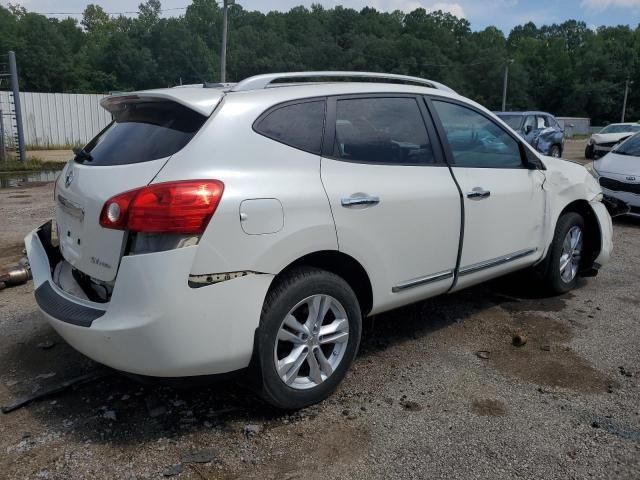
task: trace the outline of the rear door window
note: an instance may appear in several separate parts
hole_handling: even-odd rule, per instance
[[[140,163],[171,156],[183,148],[193,137],[206,121],[206,117],[188,108],[174,102],[140,102],[123,104],[119,110],[112,111],[113,121],[83,149],[89,154],[76,157],[76,161],[93,166],[107,166]]]
[[[316,100],[286,105],[274,108],[259,118],[254,125],[254,130],[260,134],[279,142],[295,148],[319,155],[321,150],[325,111],[325,100]]]
[[[411,165],[436,164],[434,154],[427,130],[417,102],[415,98],[393,97],[375,97],[337,100],[336,113],[335,138],[333,148],[333,157],[354,162]]]

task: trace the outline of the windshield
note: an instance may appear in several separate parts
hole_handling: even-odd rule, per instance
[[[638,133],[628,139],[613,151],[617,154],[623,155],[636,156],[640,157],[640,133]]]
[[[640,125],[609,125],[601,130],[600,133],[605,134],[623,133],[632,132],[640,132]]]
[[[524,116],[520,115],[498,114],[498,117],[506,123],[510,127],[515,130],[519,130],[522,123]]]
[[[186,145],[206,121],[206,117],[177,103],[166,101],[155,101],[123,104],[117,111],[112,112],[113,121],[86,146],[83,151],[76,152],[76,162],[94,166],[120,165],[144,162],[171,156]]]

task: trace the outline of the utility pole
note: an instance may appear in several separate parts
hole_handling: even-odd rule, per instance
[[[622,123],[626,122],[625,121],[626,112],[626,108],[628,97],[628,95],[630,87],[634,82],[627,78],[626,82],[625,83],[625,89],[623,105],[621,120]]]
[[[509,65],[513,63],[515,61],[512,59],[508,59],[505,65],[504,78],[503,87],[502,110],[503,112],[506,111],[506,103],[507,97],[508,83],[509,69]]]
[[[228,6],[234,4],[236,0],[224,0],[223,5],[223,19],[222,36],[221,59],[221,65],[220,82],[222,83],[226,82],[226,57],[228,29]]]

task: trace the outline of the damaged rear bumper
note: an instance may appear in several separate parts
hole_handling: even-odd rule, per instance
[[[178,377],[220,374],[242,369],[248,366],[252,355],[255,330],[258,326],[263,301],[273,276],[264,274],[253,274],[197,289],[189,287],[188,280],[198,246],[186,247],[168,251],[123,257],[111,299],[108,303],[99,303],[76,297],[61,289],[52,279],[52,267],[62,260],[58,249],[50,243],[51,226],[50,222],[28,234],[25,243],[32,270],[37,303],[50,324],[71,346],[96,361],[116,369],[140,375],[160,377]]]

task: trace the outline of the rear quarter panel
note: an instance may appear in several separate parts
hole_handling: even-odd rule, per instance
[[[172,158],[154,181],[159,182],[184,179],[217,179],[224,182],[225,188],[222,199],[199,244],[191,274],[219,273],[248,270],[266,273],[278,273],[290,263],[302,256],[315,251],[337,249],[337,239],[331,211],[320,179],[320,157],[271,140],[253,131],[252,124],[260,114],[279,100],[275,95],[232,94],[226,97],[206,125],[200,141],[191,143]],[[245,233],[240,222],[240,204],[247,199],[278,199],[284,215],[283,228],[276,232],[255,235]]]

